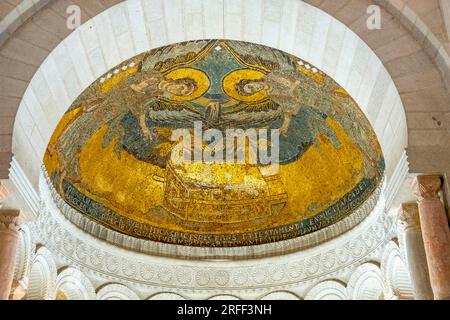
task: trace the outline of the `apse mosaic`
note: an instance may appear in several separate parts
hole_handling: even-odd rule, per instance
[[[60,121],[49,143],[44,159],[45,166],[53,186],[67,203],[82,214],[111,229],[135,237],[167,243],[195,246],[226,247],[267,243],[301,236],[322,229],[347,217],[365,201],[381,183],[384,170],[383,156],[375,134],[368,121],[347,92],[329,77],[307,62],[281,51],[260,45],[238,41],[202,40],[176,44],[151,50],[122,63],[94,82],[76,100]],[[277,171],[266,170],[268,165],[257,162],[215,163],[197,161],[186,163],[174,162],[171,156],[178,141],[173,139],[173,132],[180,129],[193,133],[195,123],[201,123],[203,130],[214,129],[224,132],[231,130],[267,129],[279,132],[279,157]],[[201,140],[201,150],[206,150],[214,141]],[[271,139],[258,136],[258,143],[271,144]]]

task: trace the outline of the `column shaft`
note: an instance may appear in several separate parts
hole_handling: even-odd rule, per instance
[[[418,206],[414,203],[409,204],[403,204],[399,213],[399,222],[404,226],[406,258],[407,258],[410,275],[414,290],[414,295],[416,300],[433,300],[433,294],[430,282],[426,256],[421,232],[419,219]]]
[[[436,300],[450,300],[450,231],[446,214],[443,204],[440,199],[439,193],[441,188],[441,181],[439,176],[418,176],[416,180],[415,184],[419,210],[420,221],[430,277],[431,286]]]

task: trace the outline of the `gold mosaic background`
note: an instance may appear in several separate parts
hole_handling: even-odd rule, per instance
[[[182,43],[152,50],[124,62],[97,80],[77,98],[58,125],[48,145],[44,163],[54,186],[67,203],[85,215],[110,228],[132,236],[170,243],[198,246],[236,246],[272,242],[299,236],[322,228],[341,220],[361,205],[380,183],[384,168],[382,152],[372,128],[358,107],[344,89],[315,67],[296,57],[268,47],[237,41],[205,40]],[[182,128],[192,131],[194,121],[202,121],[204,129],[215,128],[223,131],[232,128],[280,129],[280,169],[277,175],[264,175],[264,166],[246,164],[211,164],[199,163],[176,165],[171,163],[170,155],[175,143],[169,139],[174,129]]]

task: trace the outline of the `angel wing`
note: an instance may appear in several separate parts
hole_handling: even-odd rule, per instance
[[[236,112],[232,113],[224,113],[222,116],[222,122],[218,124],[219,127],[232,128],[248,129],[253,128],[260,128],[269,126],[278,120],[282,119],[283,113],[282,109],[277,106],[274,108],[266,109],[250,108],[246,108],[241,111]]]
[[[150,126],[160,127],[179,128],[192,128],[195,121],[202,121],[207,119],[199,112],[191,108],[187,105],[183,105],[179,104],[181,105],[157,106],[154,105],[144,109],[145,111],[147,122]]]

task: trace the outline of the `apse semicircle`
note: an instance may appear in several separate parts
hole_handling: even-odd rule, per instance
[[[51,184],[65,202],[82,215],[110,229],[133,237],[173,244],[207,247],[231,247],[262,244],[296,238],[330,226],[349,216],[369,198],[380,185],[384,174],[384,158],[375,133],[361,110],[348,93],[326,74],[306,61],[273,48],[246,42],[226,40],[199,40],[175,44],[151,50],[125,61],[96,80],[76,99],[60,121],[51,138],[43,161]],[[275,163],[264,163],[259,157],[262,144],[278,151]],[[228,141],[230,131],[246,133],[243,146],[240,150],[236,138]],[[174,161],[174,151],[186,135],[190,139],[181,143],[182,161]],[[255,138],[256,160],[252,161],[252,133]],[[237,156],[241,150],[244,155],[241,162]],[[206,154],[215,161],[205,161]]]

